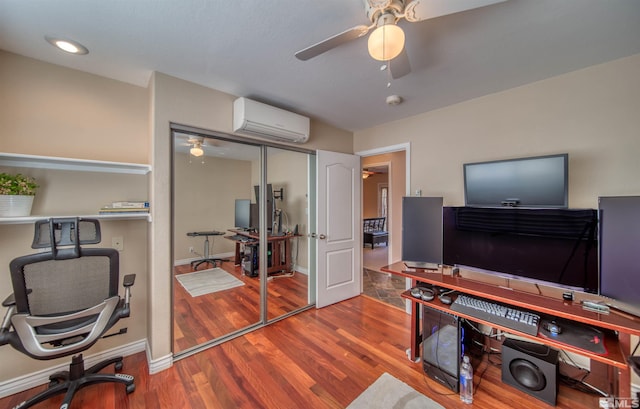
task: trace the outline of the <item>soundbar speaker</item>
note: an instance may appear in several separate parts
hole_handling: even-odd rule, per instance
[[[506,339],[502,346],[502,381],[538,399],[555,406],[558,388],[558,351],[547,346],[513,339]]]

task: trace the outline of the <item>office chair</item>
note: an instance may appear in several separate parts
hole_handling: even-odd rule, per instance
[[[117,371],[122,368],[122,357],[106,360],[86,369],[81,353],[96,343],[118,320],[129,316],[130,287],[134,284],[135,274],[124,276],[125,295],[123,300],[118,294],[119,268],[119,252],[110,248],[87,248],[80,245],[95,244],[101,242],[100,225],[97,219],[67,218],[54,218],[36,222],[32,248],[46,251],[15,258],[10,264],[13,293],[2,304],[8,309],[0,328],[0,345],[10,344],[13,348],[35,359],[46,360],[73,355],[68,371],[60,371],[50,376],[49,388],[39,394],[18,405],[17,408],[27,408],[58,394],[67,392],[60,407],[67,409],[77,390],[90,384],[105,382],[116,382],[124,384],[128,394],[135,390],[134,378],[130,375],[97,373],[112,363]],[[127,332],[125,327],[119,333]]]

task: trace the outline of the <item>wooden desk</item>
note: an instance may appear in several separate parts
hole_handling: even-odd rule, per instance
[[[412,279],[412,288],[418,281],[450,289],[528,310],[601,328],[616,331],[617,337],[609,335],[605,337],[605,345],[609,354],[600,355],[543,337],[530,335],[451,310],[449,305],[442,304],[437,297],[431,301],[423,301],[412,296],[408,290],[401,295],[411,301],[411,329],[410,358],[415,361],[419,358],[422,339],[420,328],[420,308],[422,304],[455,315],[518,335],[553,347],[585,356],[596,362],[606,365],[610,378],[614,378],[613,387],[614,396],[631,397],[631,372],[625,358],[631,353],[630,335],[640,336],[640,318],[613,310],[608,314],[594,312],[583,309],[580,300],[596,300],[600,298],[596,295],[576,292],[574,301],[566,301],[562,299],[563,289],[516,280],[489,274],[461,269],[458,275],[453,276],[451,267],[443,267],[436,271],[409,269],[401,262],[397,262],[380,270]]]
[[[267,241],[272,244],[271,249],[271,266],[268,267],[267,274],[271,274],[286,271],[290,271],[292,267],[291,256],[291,250],[290,239],[296,236],[292,234],[280,236],[276,236],[268,235]],[[242,261],[242,245],[259,245],[259,233],[245,231],[234,229],[227,230],[235,235],[240,235],[246,237],[246,241],[233,239],[230,235],[224,237],[235,242],[235,250],[234,265],[241,265]]]

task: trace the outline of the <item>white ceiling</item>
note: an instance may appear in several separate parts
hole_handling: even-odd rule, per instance
[[[347,130],[355,131],[622,57],[640,53],[640,0],[510,0],[490,6],[416,23],[400,22],[405,31],[412,72],[388,85],[387,73],[379,70],[381,64],[368,57],[366,39],[361,38],[307,61],[299,61],[293,56],[295,52],[355,25],[368,23],[361,0],[230,0],[0,0],[0,49],[146,87],[152,71],[157,71],[235,95],[244,96],[297,112]],[[91,51],[85,56],[68,55],[51,47],[44,39],[45,35],[66,37],[80,42]],[[397,106],[388,106],[384,100],[391,94],[401,95],[406,102]]]

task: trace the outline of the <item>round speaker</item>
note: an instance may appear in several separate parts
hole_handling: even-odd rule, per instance
[[[533,363],[525,359],[514,359],[509,364],[509,370],[514,379],[523,387],[532,391],[542,391],[546,386],[546,378],[543,372]]]

